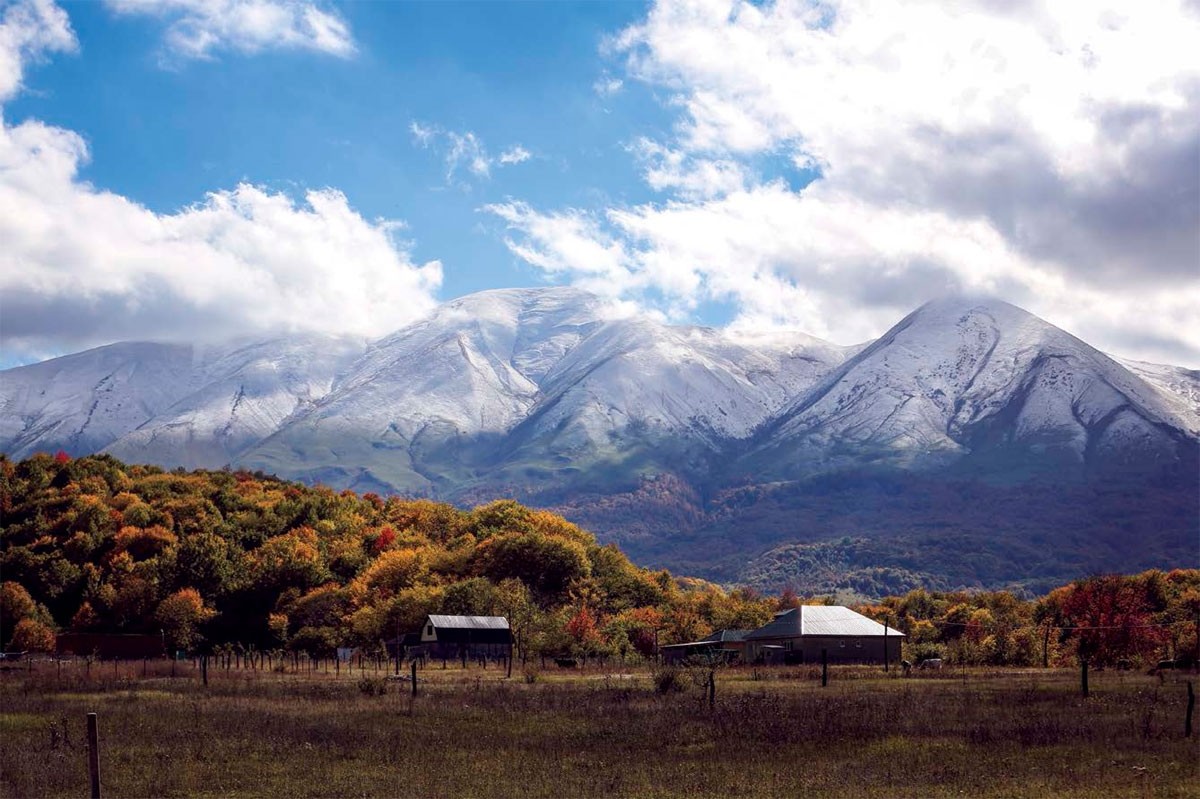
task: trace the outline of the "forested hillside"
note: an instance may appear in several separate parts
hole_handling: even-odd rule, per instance
[[[715,629],[758,627],[776,611],[805,601],[792,589],[774,598],[634,566],[615,546],[600,546],[589,533],[553,514],[501,499],[465,512],[446,504],[316,488],[240,471],[167,472],[156,467],[130,466],[106,455],[73,459],[61,453],[14,462],[0,456],[0,645],[14,649],[52,649],[55,631],[162,634],[175,648],[201,648],[229,644],[327,654],[335,646],[378,647],[383,640],[418,629],[427,613],[505,614],[516,631],[521,653],[630,656],[653,654],[655,645],[700,639]],[[970,662],[1026,664],[1075,657],[1081,644],[1108,659],[1194,653],[1200,600],[1200,571],[1193,569],[1085,579],[1033,602],[1006,592],[929,592],[921,588],[859,609],[905,631],[914,655],[947,656]]]

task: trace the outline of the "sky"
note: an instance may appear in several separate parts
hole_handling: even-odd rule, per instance
[[[438,302],[488,288],[573,284],[664,319],[744,330],[796,329],[845,345],[875,338],[924,301],[955,291],[992,296],[1020,305],[1105,351],[1128,357],[1200,368],[1200,58],[1200,3],[1190,2],[806,2],[307,2],[303,0],[0,0],[0,366],[11,366],[121,340],[207,340],[285,331],[380,337],[427,314]]]

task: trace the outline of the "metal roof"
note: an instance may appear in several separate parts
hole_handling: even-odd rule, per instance
[[[488,630],[509,630],[509,622],[505,617],[491,616],[430,615],[427,622],[439,629],[465,629]]]
[[[773,621],[749,634],[747,639],[792,638],[806,636],[882,637],[885,633],[885,626],[843,606],[802,606],[798,608],[778,613]],[[888,626],[886,635],[903,637],[903,633]]]
[[[745,640],[752,630],[725,629],[716,632],[709,636],[704,640],[710,642],[740,642]]]

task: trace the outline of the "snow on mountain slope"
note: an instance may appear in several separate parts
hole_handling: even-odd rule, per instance
[[[488,468],[516,469],[572,461],[571,467],[616,454],[628,446],[673,436],[691,446],[701,438],[710,449],[722,438],[744,436],[840,358],[840,348],[805,338],[773,342],[758,351],[733,343],[715,330],[671,327],[646,318],[611,318],[598,298],[574,289],[485,291],[447,304],[430,317],[376,343],[331,394],[246,455],[249,464],[302,476],[424,491],[477,481]],[[348,474],[341,465],[355,464]]]
[[[1194,435],[1200,435],[1200,370],[1193,370],[1180,367],[1123,359],[1115,359],[1121,364],[1161,392],[1166,402],[1174,408],[1177,415],[1189,425],[1188,429]]]
[[[868,347],[834,371],[762,434],[755,460],[761,462],[766,452],[782,458],[792,470],[808,471],[836,466],[840,461],[881,459],[898,465],[943,464],[964,455],[1022,460],[1020,466],[1097,463],[1118,452],[1122,461],[1168,463],[1178,456],[1177,446],[1190,426],[1176,403],[1111,358],[1027,312],[1003,302],[950,299],[925,304]]]
[[[537,380],[600,321],[601,303],[592,295],[566,288],[486,291],[444,304],[433,315],[374,343],[329,395],[244,456],[251,465],[308,478],[413,491],[431,491],[448,481],[467,478],[474,444],[501,436],[524,417],[538,394]]]
[[[616,454],[639,443],[657,446],[672,439],[715,452],[727,441],[747,436],[843,358],[842,348],[799,334],[741,342],[719,331],[706,328],[669,326],[645,317],[608,322],[572,351],[543,380],[538,401],[517,432],[523,450],[561,460],[583,455]]]
[[[95,453],[119,437],[158,415],[191,390],[195,381],[193,347],[186,345],[133,342],[116,344],[0,372],[0,450],[17,460],[39,451],[54,452],[61,449],[72,455]]]
[[[446,303],[425,319],[372,343],[315,336],[294,336],[203,347],[154,344],[120,344],[0,373],[0,449],[14,457],[62,448],[73,454],[105,450],[125,460],[194,467],[234,463],[291,477],[365,489],[454,494],[610,474],[619,482],[666,470],[703,484],[723,473],[777,479],[878,462],[902,466],[963,462],[1043,469],[1111,462],[1118,469],[1170,463],[1200,430],[1200,376],[1187,370],[1130,362],[1122,365],[1049,324],[1006,303],[955,299],[926,304],[872,344],[843,348],[797,333],[747,338],[708,328],[668,325],[646,316],[614,316],[599,298],[567,287],[487,291]]]
[[[328,394],[337,376],[363,353],[363,341],[310,334],[201,350],[192,383],[199,388],[107,446],[104,450],[129,462],[144,458],[144,453],[153,453],[156,462],[182,465],[188,468],[213,468],[236,461],[243,450],[277,431],[287,419]]]

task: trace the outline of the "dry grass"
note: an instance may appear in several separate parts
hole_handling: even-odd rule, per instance
[[[700,689],[660,695],[653,690],[648,670],[544,672],[530,685],[517,673],[508,681],[499,670],[427,668],[415,701],[404,683],[388,683],[384,696],[360,691],[360,679],[382,679],[382,673],[308,674],[212,671],[207,690],[187,666],[172,680],[166,664],[156,664],[143,679],[141,662],[113,672],[111,664],[64,669],[43,662],[32,674],[21,669],[0,673],[0,796],[82,796],[86,790],[85,712],[99,713],[105,796],[413,796],[418,797],[737,796],[974,797],[1053,796],[1091,797],[1200,796],[1200,740],[1182,738],[1186,691],[1181,674],[1166,679],[1111,671],[1092,675],[1092,697],[1080,698],[1074,673],[1037,670],[946,672],[906,679],[865,668],[831,668],[831,684],[822,690],[814,671],[733,669],[719,672],[716,706],[710,709]]]

